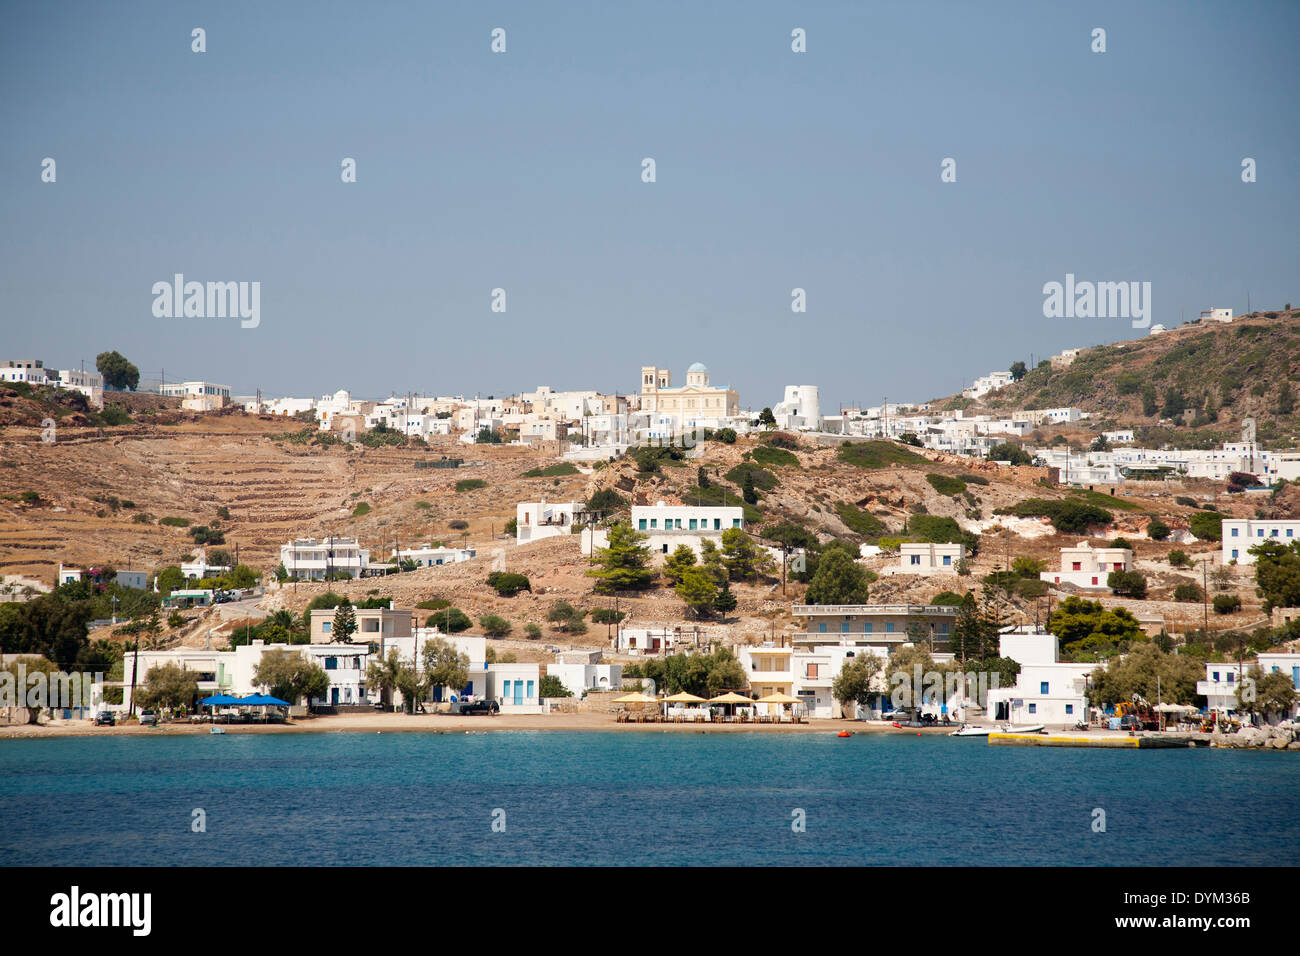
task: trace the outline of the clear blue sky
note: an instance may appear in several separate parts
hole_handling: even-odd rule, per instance
[[[63,368],[116,347],[150,376],[204,378],[275,394],[506,393],[545,384],[635,392],[643,363],[672,367],[677,382],[699,360],[754,408],[776,402],[783,384],[819,384],[824,403],[933,398],[1014,360],[1137,335],[1123,319],[1044,319],[1042,284],[1065,278],[1152,281],[1155,322],[1173,325],[1209,306],[1272,308],[1299,301],[1300,139],[1295,54],[1300,8],[1295,2],[911,3],[101,3],[7,3],[0,15],[0,357],[36,357]],[[261,281],[261,327],[244,330],[232,319],[155,319],[151,286],[178,271],[189,279]],[[358,183],[340,183],[342,158],[357,159]],[[791,313],[790,290],[807,289],[808,313]],[[492,28],[507,29],[507,54],[489,51]],[[957,183],[940,183],[942,158],[957,159]],[[1258,183],[1240,182],[1244,156],[1258,161]],[[807,30],[808,53],[790,52],[792,28]],[[207,53],[191,53],[190,30],[207,29]],[[506,288],[508,312],[489,311],[492,288]],[[641,159],[656,158],[658,182],[641,183]],[[1107,53],[1090,52],[1092,28],[1107,30]],[[57,160],[57,183],[39,181],[45,156]]]

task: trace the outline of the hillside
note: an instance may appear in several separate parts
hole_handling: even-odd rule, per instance
[[[1072,406],[1094,413],[1099,422],[1148,428],[1144,441],[1176,441],[1184,447],[1202,447],[1237,438],[1243,418],[1255,418],[1258,439],[1271,445],[1292,445],[1300,431],[1300,403],[1297,399],[1297,379],[1300,374],[1300,310],[1255,313],[1228,324],[1210,323],[1187,324],[1154,336],[1084,350],[1068,368],[1054,369],[1044,360],[1019,382],[984,397],[983,406],[991,411]]]

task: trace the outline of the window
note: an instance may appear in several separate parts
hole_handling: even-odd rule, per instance
[[[1238,536],[1239,530],[1236,526],[1231,529],[1231,536],[1236,537]]]
[[[806,670],[806,676],[811,679],[815,679],[819,677],[819,665],[815,663],[808,663]]]
[[[840,627],[840,633],[849,633],[850,627],[849,622],[841,622]]]
[[[653,518],[650,521],[650,529],[657,529],[657,519]]]
[[[337,657],[326,657],[325,662],[325,670],[337,670]]]
[[[1031,714],[1036,714],[1036,703],[1028,703],[1028,712]]]
[[[920,555],[910,555],[910,565],[920,565]]]
[[[827,626],[826,622],[818,622],[818,633],[827,633]]]
[[[1049,694],[1049,682],[1044,681],[1040,683],[1040,694],[1045,695]]]
[[[689,530],[697,530],[697,519],[691,518],[689,521]]]
[[[647,530],[647,519],[641,518],[638,526],[639,530]]]
[[[1072,562],[1072,570],[1078,571],[1081,570],[1081,562],[1075,561],[1077,562]]]
[[[886,633],[893,633],[895,629],[894,622],[886,622]]]
[[[1238,549],[1232,549],[1231,557],[1235,559],[1239,557],[1239,553]]]
[[[951,565],[951,555],[944,555],[942,559],[942,563],[945,567]]]
[[[328,621],[324,621],[322,625],[323,633],[331,633],[332,629],[332,622]]]
[[[733,519],[733,523],[732,528],[740,528],[742,525],[741,519]]]
[[[717,518],[714,518],[713,529],[716,530],[721,530],[721,519]]]
[[[1068,716],[1074,713],[1073,704],[1065,704],[1065,714]]]

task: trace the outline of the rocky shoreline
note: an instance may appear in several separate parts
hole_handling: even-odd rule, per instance
[[[1262,727],[1246,727],[1232,734],[1216,732],[1210,735],[1210,746],[1240,749],[1263,749],[1300,751],[1300,742],[1294,729],[1278,725]]]

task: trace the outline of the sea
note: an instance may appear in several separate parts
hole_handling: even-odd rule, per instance
[[[189,735],[0,740],[0,865],[513,866],[1015,865],[1218,866],[1292,865],[1300,855],[1300,754],[1216,749],[1123,750],[993,747],[982,739],[894,734],[743,733],[495,731],[463,733],[342,733]]]

